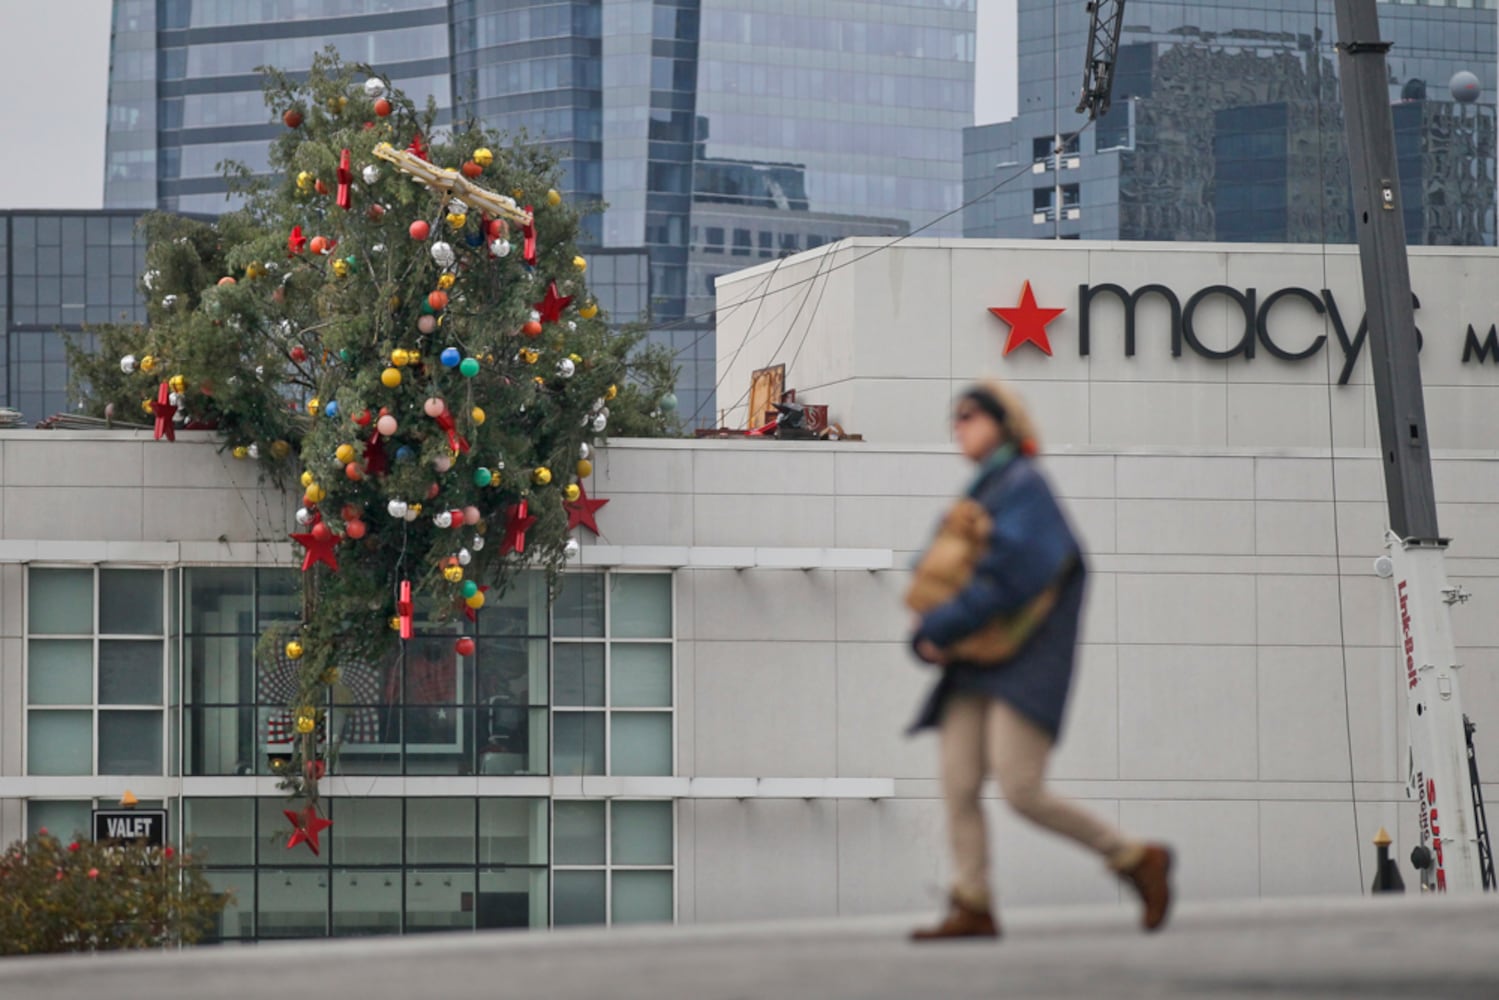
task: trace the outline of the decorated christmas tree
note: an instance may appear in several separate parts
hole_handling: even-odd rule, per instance
[[[586,287],[586,261],[575,246],[582,210],[561,199],[556,159],[544,149],[463,124],[439,134],[435,107],[419,109],[368,67],[343,65],[332,52],[319,56],[304,83],[268,71],[266,101],[287,129],[271,146],[272,179],[257,179],[238,169],[245,207],[209,222],[159,214],[147,218],[146,326],[99,330],[97,350],[71,354],[76,383],[87,408],[99,416],[141,414],[167,440],[181,427],[215,429],[236,458],[258,462],[276,482],[301,491],[294,539],[303,551],[303,621],[261,637],[260,664],[285,667],[293,750],[283,762],[284,786],[303,801],[288,817],[315,847],[328,711],[345,664],[377,662],[411,634],[417,604],[471,621],[491,588],[502,591],[523,567],[541,565],[554,574],[578,547],[571,530],[591,526],[599,502],[585,495],[593,448],[607,431],[638,436],[675,432],[672,359],[640,345],[640,334],[612,332]],[[472,653],[473,639],[459,637],[458,653]]]

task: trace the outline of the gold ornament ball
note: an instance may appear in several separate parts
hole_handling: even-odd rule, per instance
[[[607,389],[605,395],[606,400],[614,400],[617,396],[618,392],[617,385],[611,384]]]
[[[413,365],[419,364],[421,360],[421,355],[419,351],[415,350],[410,350],[407,352],[409,363]],[[437,321],[441,324],[441,318]]]
[[[265,271],[260,262],[251,262],[246,269],[245,275],[246,279],[252,280],[260,277],[264,275]]]
[[[315,483],[307,487],[305,495],[307,499],[317,504],[326,498],[326,491],[321,487]]]
[[[465,603],[469,608],[477,610],[483,606],[485,602],[484,592],[480,591],[465,599]]]
[[[549,206],[558,206],[562,201],[562,196],[556,189],[549,189],[546,195],[546,199]]]
[[[545,386],[547,380],[543,377],[538,375],[533,377],[533,382],[538,386]]]
[[[315,482],[315,477],[311,471],[304,471],[299,478],[301,484],[304,489],[311,486]]]
[[[349,266],[346,260],[338,258],[331,263],[331,268],[336,277],[345,277],[349,272]]]
[[[414,514],[419,516],[422,511],[422,504],[418,503],[413,503],[409,505],[409,511]]]
[[[585,258],[581,256],[575,256],[572,261],[573,267],[580,273],[587,271],[587,262]]]
[[[283,439],[278,439],[272,443],[271,448],[272,456],[278,460],[286,458],[290,454],[291,448],[291,444]]]
[[[488,167],[493,163],[494,155],[492,151],[485,147],[480,147],[473,152],[471,159],[481,167]]]
[[[455,275],[449,273],[444,273],[438,278],[438,287],[445,290],[452,288],[456,281]]]
[[[404,349],[397,348],[392,351],[391,356],[391,363],[397,367],[403,367],[407,365],[411,362],[411,353]]]
[[[599,309],[596,303],[591,301],[580,307],[578,311],[580,316],[585,319],[591,319],[598,315]]]
[[[315,183],[315,178],[313,174],[307,171],[302,171],[297,175],[296,184],[299,191],[306,192],[311,191]]]
[[[593,473],[593,467],[591,461],[585,459],[579,461],[576,467],[576,471],[579,478],[586,478]]]
[[[142,409],[145,414],[150,415],[154,412],[153,403],[150,399],[142,401]]]
[[[299,714],[296,720],[296,728],[299,733],[304,735],[313,732],[316,726],[316,721],[314,715],[304,714]]]
[[[542,466],[536,468],[533,472],[533,482],[540,486],[548,485],[552,479],[552,474],[549,468]]]
[[[480,407],[476,406],[472,408],[470,416],[475,425],[482,425],[486,419],[486,412]]]
[[[400,618],[397,616],[391,616],[388,620],[388,625],[391,630],[399,630],[400,626]]]
[[[248,457],[248,447],[242,445],[240,446],[234,446],[232,453],[234,458],[239,459],[244,459]]]
[[[398,368],[392,367],[388,367],[382,372],[381,379],[383,385],[388,388],[396,388],[401,384],[402,378],[401,373]]]
[[[314,397],[307,402],[307,407],[310,416],[316,416],[320,408],[320,398]]]
[[[324,684],[332,685],[338,683],[340,678],[339,668],[335,667],[331,667],[323,672],[322,679]]]
[[[355,450],[349,443],[339,444],[335,451],[335,457],[338,462],[342,464],[346,464],[352,461],[355,455]]]
[[[304,649],[301,643],[295,640],[287,642],[285,649],[285,653],[288,658],[293,660],[300,659],[303,655]]]
[[[451,583],[458,583],[462,581],[464,576],[462,567],[457,565],[445,567],[443,573],[445,579]]]
[[[153,355],[146,355],[139,360],[138,366],[140,370],[148,373],[154,370],[158,361]]]
[[[460,230],[465,226],[467,218],[466,213],[449,213],[446,217],[446,221],[451,228],[455,230]]]
[[[180,374],[171,377],[169,381],[169,387],[172,392],[177,393],[184,393],[186,389],[185,377]]]
[[[581,488],[576,484],[569,484],[564,491],[564,496],[567,502],[574,502],[578,500],[581,494]]]

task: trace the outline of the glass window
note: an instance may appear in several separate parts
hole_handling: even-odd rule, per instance
[[[600,801],[568,801],[558,800],[553,806],[556,827],[554,850],[554,863],[558,865],[603,865],[606,860],[605,818],[605,803]]]
[[[324,871],[262,869],[258,871],[257,889],[258,901],[257,928],[259,936],[265,938],[285,937],[290,938],[327,936],[329,900],[328,873]]]
[[[474,897],[475,873],[471,868],[466,871],[444,870],[408,870],[406,874],[406,933],[414,933],[436,931],[471,930],[475,926],[473,901]]]
[[[255,875],[253,871],[237,871],[207,870],[204,877],[216,894],[228,896],[227,906],[218,914],[211,939],[228,940],[253,938],[255,933],[254,921]]]
[[[184,800],[184,839],[194,851],[201,851],[205,865],[249,865],[255,862],[254,836],[255,802],[249,798],[189,798]]]
[[[32,800],[27,803],[27,833],[34,836],[44,829],[52,836],[65,842],[71,839],[88,839],[92,837],[92,800]]]
[[[559,926],[601,924],[606,922],[607,911],[605,899],[606,872],[583,870],[579,871],[556,871],[553,877],[554,909],[554,925]]]
[[[531,927],[545,927],[548,922],[548,872],[544,869],[509,869],[494,871],[480,871],[479,876],[479,889],[476,902],[475,925],[480,929]]]
[[[335,871],[332,876],[332,932],[334,936],[346,936],[400,933],[402,922],[402,887],[398,872],[354,869]]]
[[[481,865],[546,865],[548,852],[548,812],[546,799],[482,798],[479,802],[479,851],[478,860]]]
[[[30,640],[27,672],[29,701],[33,705],[90,705],[93,700],[93,643],[88,640]]]
[[[610,610],[611,634],[613,638],[670,638],[672,634],[672,584],[670,574],[617,573],[610,576],[612,586]]]
[[[614,643],[611,647],[611,705],[615,707],[669,707],[672,703],[672,647],[665,643]]]
[[[556,712],[553,718],[553,773],[560,775],[605,774],[604,717],[603,712]]]
[[[671,922],[673,918],[673,873],[669,871],[614,871],[612,877],[611,917],[614,924]]]
[[[553,603],[553,632],[558,637],[602,637],[604,633],[604,578],[602,574],[580,574],[567,574]]]
[[[612,864],[617,865],[671,865],[673,861],[673,804],[668,801],[615,801],[612,807]]]
[[[56,776],[87,775],[93,773],[93,754],[92,737],[93,719],[91,711],[60,710],[42,711],[32,710],[28,716],[27,751],[27,773],[31,775]]]
[[[32,569],[29,574],[28,593],[28,629],[33,634],[85,634],[93,632],[93,569]]]
[[[601,643],[559,643],[554,648],[554,704],[561,706],[603,706],[605,697],[605,646]]]
[[[672,716],[667,713],[613,713],[611,721],[611,740],[610,773],[617,775],[672,775],[671,740]]]
[[[163,686],[163,643],[159,640],[101,640],[99,644],[99,700],[101,704],[116,705],[161,705]]]
[[[473,864],[475,860],[475,801],[471,798],[412,798],[407,800],[407,862],[423,864],[444,863]]]
[[[99,740],[98,772],[105,775],[160,774],[163,769],[163,717],[160,711],[100,711],[98,720]]]
[[[342,865],[399,865],[402,861],[402,800],[393,798],[339,798],[332,801],[332,812],[335,825],[330,828],[332,863]]]

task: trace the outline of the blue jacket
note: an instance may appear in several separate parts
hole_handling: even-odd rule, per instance
[[[925,639],[942,648],[976,630],[996,615],[1018,610],[1059,577],[1065,578],[1056,606],[1038,629],[1013,657],[998,665],[949,664],[924,703],[912,731],[939,725],[946,698],[956,692],[976,693],[1003,700],[1054,736],[1058,736],[1071,682],[1086,575],[1080,547],[1048,484],[1031,460],[1004,448],[984,465],[967,494],[984,506],[994,523],[990,546],[966,587],[946,603],[932,609],[922,619],[912,639],[913,644]]]

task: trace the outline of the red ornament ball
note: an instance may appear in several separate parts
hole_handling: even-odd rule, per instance
[[[307,351],[302,345],[297,345],[292,347],[289,353],[291,358],[295,362],[300,363],[305,361],[307,357]]]
[[[529,320],[522,326],[522,331],[526,336],[531,337],[539,336],[542,332],[542,324],[534,320]]]
[[[440,491],[439,485],[435,482],[430,484],[426,492],[426,499],[430,500],[436,498]]]
[[[319,235],[312,238],[309,244],[309,248],[314,254],[321,255],[326,254],[330,248],[329,241],[326,237]]]
[[[474,653],[476,646],[475,641],[471,638],[466,636],[458,639],[455,643],[455,649],[458,654],[462,656],[469,656]]]
[[[310,533],[315,540],[322,541],[328,540],[331,536],[331,531],[324,522],[319,522],[312,526]]]
[[[439,311],[445,309],[448,303],[448,294],[440,290],[429,293],[428,302],[432,309]]]
[[[385,117],[391,114],[393,109],[390,101],[382,97],[374,102],[374,110],[377,116]]]
[[[356,519],[347,521],[345,525],[345,530],[348,537],[355,540],[361,539],[365,537],[367,530],[365,522]]]
[[[282,117],[285,125],[290,128],[295,129],[299,127],[303,121],[303,116],[301,112],[295,108],[291,108],[284,112]]]
[[[373,221],[379,221],[385,213],[385,207],[376,203],[370,205],[366,210],[366,214],[369,219]]]
[[[470,160],[463,163],[461,167],[461,171],[464,176],[471,179],[479,177],[483,172],[483,168],[476,162]]]
[[[348,480],[355,481],[360,481],[363,477],[362,472],[356,462],[348,462],[345,467],[345,473]]]
[[[361,510],[353,504],[344,504],[341,509],[340,514],[341,519],[347,522],[360,520]]]
[[[427,239],[430,233],[430,226],[425,220],[418,220],[411,223],[409,229],[409,233],[412,238],[416,240],[423,240]]]
[[[355,418],[354,422],[361,427],[365,427],[370,424],[372,417],[368,410],[364,410]]]
[[[329,189],[323,180],[319,179],[315,181],[314,189],[317,194],[326,196]]]

